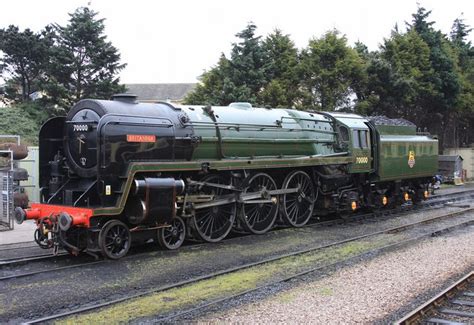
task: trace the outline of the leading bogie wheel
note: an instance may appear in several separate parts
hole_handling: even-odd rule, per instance
[[[262,234],[271,229],[275,222],[277,217],[278,211],[277,197],[270,194],[269,192],[277,189],[277,185],[271,176],[265,173],[257,173],[244,181],[244,189],[243,194],[250,193],[261,193],[260,197],[255,199],[251,199],[242,203],[239,215],[242,226],[248,232],[255,234]]]
[[[196,210],[195,215],[192,220],[192,228],[195,237],[206,242],[217,242],[226,237],[232,228],[236,215],[237,208],[235,202]],[[231,190],[210,185],[203,185],[198,192],[207,195],[213,195],[215,200],[219,200],[219,198],[232,196],[234,192]],[[212,184],[225,185],[231,185],[231,180],[219,175],[208,175],[201,180],[201,182]]]
[[[99,246],[104,257],[111,259],[119,259],[126,255],[130,249],[131,243],[131,234],[128,227],[122,222],[118,220],[110,220],[104,225],[99,234]]]
[[[172,221],[170,227],[166,227],[158,229],[158,241],[161,247],[165,249],[172,250],[178,249],[183,243],[185,239],[186,230],[184,220],[180,217],[175,217]]]
[[[305,225],[312,216],[316,199],[315,191],[312,180],[308,174],[303,171],[295,171],[286,176],[281,189],[297,189],[297,191],[293,193],[282,194],[280,198],[280,207],[281,215],[285,223],[294,227],[301,227]]]

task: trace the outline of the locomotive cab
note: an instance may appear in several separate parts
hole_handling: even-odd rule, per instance
[[[335,113],[328,113],[336,119],[341,140],[343,144],[351,154],[354,162],[350,168],[350,173],[367,173],[373,171],[372,133],[367,123],[367,119],[361,116],[353,114]]]

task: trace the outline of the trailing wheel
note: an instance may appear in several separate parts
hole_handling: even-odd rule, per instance
[[[412,191],[412,203],[415,205],[419,204],[423,201],[427,199],[429,196],[428,186],[426,185],[420,185]]]
[[[192,227],[194,230],[194,234],[196,238],[208,242],[217,242],[226,237],[232,228],[236,215],[237,208],[236,209],[236,202],[204,208],[195,210],[195,215],[192,221]],[[207,195],[213,195],[217,201],[220,197],[231,196],[234,192],[230,190],[209,185],[203,185],[198,192]],[[220,175],[210,175],[203,178],[201,182],[220,185],[230,185],[231,181]]]
[[[99,234],[99,246],[104,257],[112,259],[117,259],[121,258],[126,255],[130,248],[131,244],[131,235],[129,230],[127,226],[122,222],[118,220],[110,220],[104,225]]]
[[[296,188],[298,192],[284,194],[280,196],[280,209],[283,220],[288,224],[294,227],[301,227],[305,225],[312,215],[316,198],[315,191],[312,180],[308,174],[302,171],[295,171],[286,176],[281,189],[292,189]]]
[[[161,247],[165,249],[172,250],[177,249],[181,246],[184,241],[185,237],[185,224],[182,218],[178,217],[174,217],[172,221],[170,227],[166,227],[158,229],[158,241]]]
[[[242,204],[239,215],[242,226],[248,232],[255,234],[262,234],[268,231],[272,227],[276,220],[278,211],[277,197],[272,197],[268,192],[278,189],[272,177],[265,173],[258,173],[244,180],[243,194],[250,193],[261,193],[260,197],[246,201]]]

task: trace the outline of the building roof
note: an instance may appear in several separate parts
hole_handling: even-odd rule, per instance
[[[454,162],[458,160],[458,159],[465,160],[459,155],[439,155],[439,156],[438,160],[444,162]]]
[[[188,93],[194,89],[197,84],[195,83],[159,83],[155,84],[125,84],[128,93],[132,93],[138,96],[138,101],[179,101],[183,100]]]

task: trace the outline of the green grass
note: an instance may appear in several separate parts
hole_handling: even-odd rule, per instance
[[[326,287],[324,287],[319,289],[319,294],[322,296],[331,296],[333,295],[333,291],[332,288]]]

